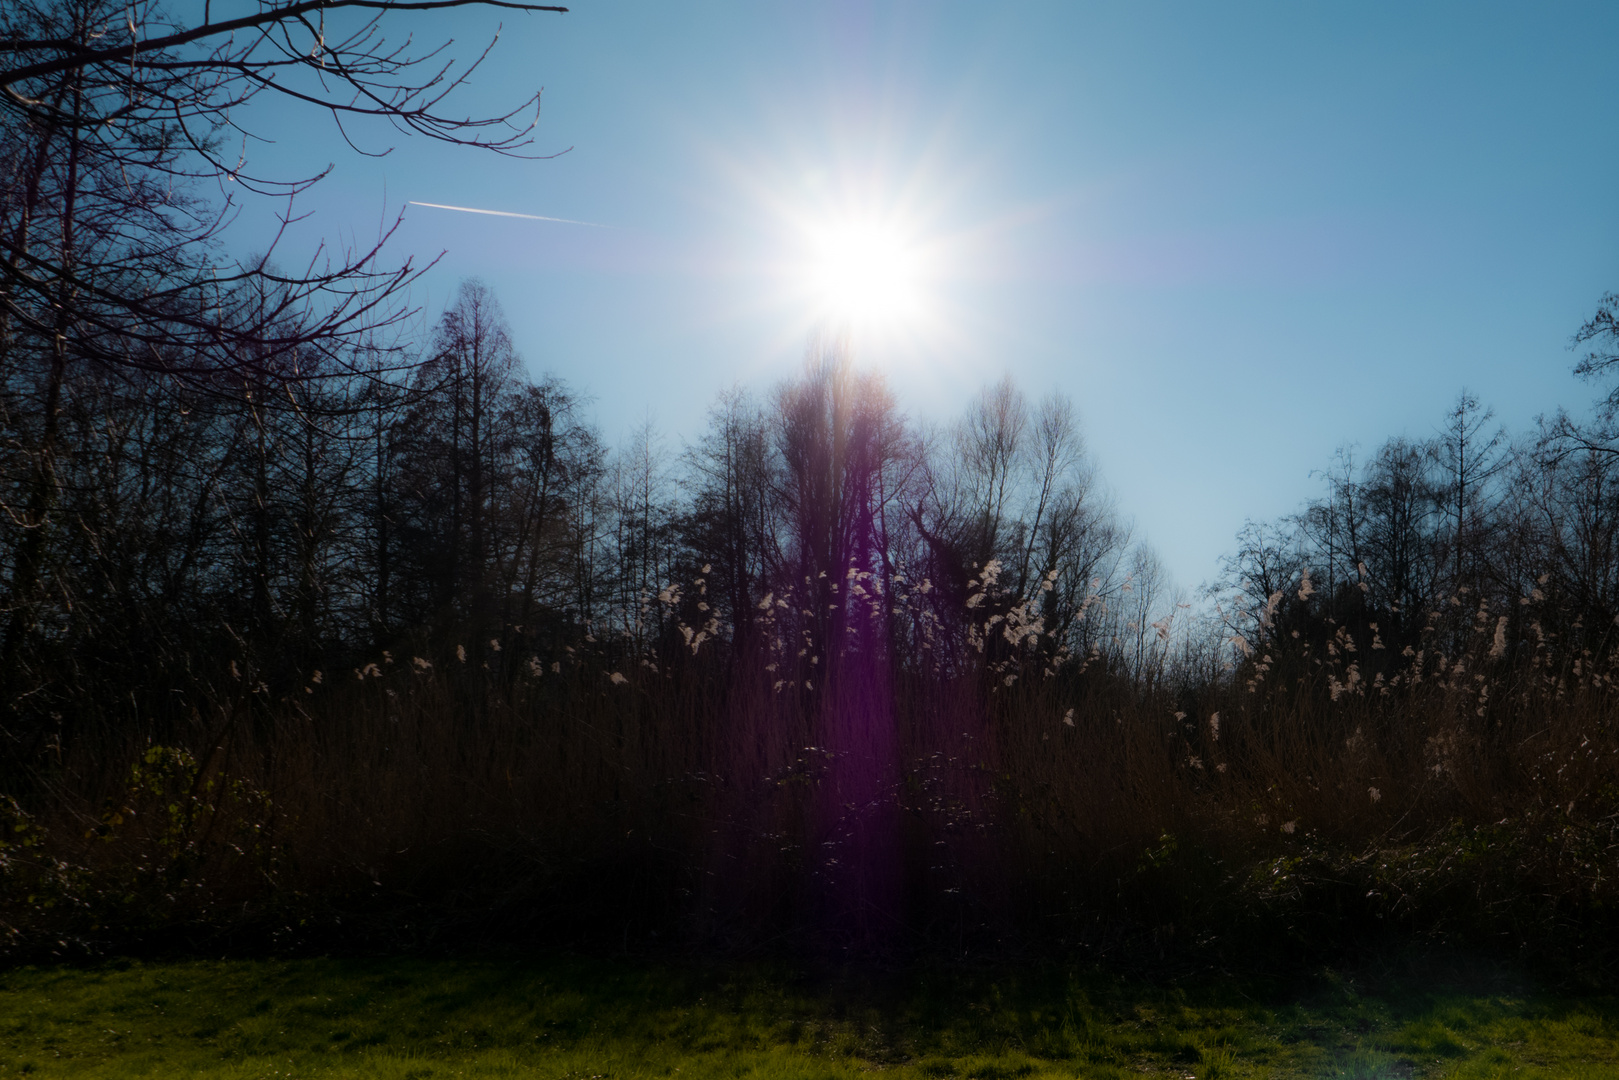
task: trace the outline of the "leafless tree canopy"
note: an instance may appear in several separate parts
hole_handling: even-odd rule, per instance
[[[155,3],[117,4],[84,0],[19,0],[0,15],[0,323],[4,359],[33,340],[58,343],[66,358],[195,378],[250,368],[282,380],[310,377],[310,356],[319,353],[327,365],[349,363],[352,343],[401,317],[407,309],[404,290],[420,270],[410,258],[388,267],[379,259],[390,228],[366,249],[317,249],[289,267],[278,266],[279,237],[264,238],[259,256],[242,262],[223,258],[219,238],[245,196],[284,199],[283,223],[293,219],[293,198],[321,176],[279,177],[260,170],[252,160],[251,101],[266,92],[326,113],[357,149],[374,136],[365,123],[381,121],[404,133],[506,154],[526,153],[538,113],[539,93],[498,116],[476,118],[449,112],[452,96],[489,53],[458,61],[441,48],[418,50],[399,21],[409,13],[474,6],[473,0],[262,2],[216,21],[205,3],[200,24],[184,25]],[[566,10],[536,5],[490,3],[524,12]]]

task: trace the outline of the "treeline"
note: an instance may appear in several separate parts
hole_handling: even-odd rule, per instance
[[[1616,892],[1605,868],[1619,835],[1608,420],[1557,417],[1515,442],[1466,394],[1429,441],[1391,440],[1361,463],[1341,453],[1321,497],[1278,524],[1250,527],[1201,612],[1176,596],[1112,510],[1085,456],[1072,406],[1056,396],[1031,404],[1007,381],[984,389],[949,427],[909,423],[877,378],[856,373],[836,339],[815,342],[803,371],[764,397],[723,393],[699,436],[673,454],[648,429],[609,452],[565,385],[526,377],[489,290],[469,281],[407,364],[203,388],[84,364],[64,384],[49,533],[11,532],[39,573],[9,612],[16,626],[0,878],[1,947],[17,955],[108,951],[143,942],[411,947],[470,938],[829,951],[843,956],[1037,947],[1150,962],[1289,963],[1398,933],[1516,948],[1585,965],[1608,963]],[[15,457],[16,491],[40,474],[38,448]],[[19,376],[13,416],[40,392]]]
[[[760,400],[739,389],[720,396],[700,437],[673,454],[649,427],[613,453],[588,422],[578,395],[558,379],[530,380],[491,291],[469,281],[406,365],[368,367],[363,356],[327,373],[317,357],[291,357],[287,371],[185,381],[78,361],[53,385],[50,364],[13,364],[4,388],[8,551],[5,581],[6,736],[16,763],[91,731],[167,741],[245,678],[269,701],[297,694],[319,673],[353,671],[388,654],[467,663],[507,679],[589,642],[620,663],[670,663],[677,654],[724,652],[730,664],[779,647],[784,635],[804,647],[776,661],[782,680],[809,685],[857,625],[879,616],[882,646],[914,660],[937,638],[961,638],[968,601],[1008,616],[987,652],[997,656],[1035,645],[1055,663],[1092,657],[1146,679],[1163,671],[1174,601],[1150,551],[1133,541],[1094,478],[1072,405],[1056,396],[1031,405],[1009,381],[984,390],[957,424],[926,433],[907,421],[878,378],[854,373],[836,342],[817,342],[804,374]],[[40,482],[51,484],[41,526],[19,527]]]
[[[1325,490],[1296,513],[1274,522],[1246,525],[1226,566],[1222,586],[1233,643],[1244,656],[1263,640],[1285,650],[1293,637],[1323,639],[1340,626],[1374,638],[1392,657],[1431,642],[1424,633],[1462,608],[1488,619],[1503,655],[1516,656],[1551,638],[1584,655],[1607,655],[1619,616],[1619,442],[1614,395],[1598,402],[1589,420],[1578,421],[1563,411],[1541,419],[1534,430],[1513,437],[1474,394],[1464,391],[1428,438],[1393,437],[1367,453],[1345,446],[1318,475]],[[1590,348],[1575,370],[1598,381],[1610,374],[1619,340],[1614,321],[1617,298],[1609,295],[1574,340]]]

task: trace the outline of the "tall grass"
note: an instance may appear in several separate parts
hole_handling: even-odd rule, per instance
[[[1619,810],[1614,658],[1561,648],[1532,623],[1506,648],[1496,619],[1471,612],[1431,626],[1405,655],[1381,648],[1375,630],[1262,640],[1234,671],[1208,678],[1133,678],[1102,660],[1052,665],[1050,651],[904,650],[863,640],[829,662],[826,677],[783,682],[769,652],[679,646],[641,657],[599,642],[485,668],[456,651],[426,659],[387,656],[276,695],[242,675],[172,745],[108,739],[66,747],[33,789],[7,800],[0,863],[0,946],[13,955],[94,952],[138,943],[425,946],[463,940],[565,940],[631,949],[662,945],[861,954],[1046,947],[1131,958],[1255,962],[1341,949],[1374,934],[1410,933],[1606,959]]]

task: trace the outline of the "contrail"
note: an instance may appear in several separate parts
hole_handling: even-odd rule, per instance
[[[582,225],[587,227],[610,228],[611,226],[577,220],[522,213],[439,204],[409,200],[408,204],[440,209],[486,215]]]

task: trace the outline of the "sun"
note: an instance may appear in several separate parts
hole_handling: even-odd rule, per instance
[[[919,245],[894,223],[875,218],[847,218],[828,222],[809,230],[804,272],[806,286],[818,318],[849,329],[896,329],[917,318],[923,301],[923,262]]]

